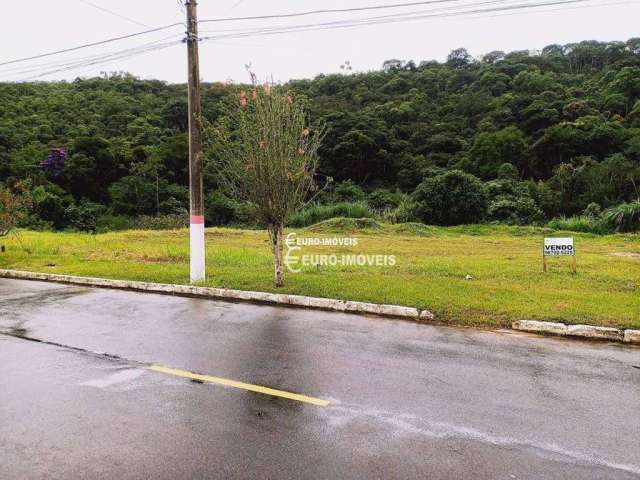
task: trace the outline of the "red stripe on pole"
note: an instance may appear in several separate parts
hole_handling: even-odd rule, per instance
[[[190,223],[193,224],[204,224],[204,216],[191,215],[190,219]]]

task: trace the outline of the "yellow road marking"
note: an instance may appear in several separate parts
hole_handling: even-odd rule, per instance
[[[190,379],[215,384],[242,389],[267,395],[275,396],[312,404],[319,406],[327,406],[329,401],[324,400],[307,396],[256,385],[236,381],[213,376],[196,374],[191,372],[157,365],[152,365],[146,369],[153,371]]]

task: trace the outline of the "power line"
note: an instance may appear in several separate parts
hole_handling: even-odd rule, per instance
[[[472,3],[464,3],[432,9],[407,12],[380,16],[357,18],[345,20],[335,20],[326,22],[297,25],[287,25],[275,27],[263,27],[232,29],[201,30],[201,33],[225,33],[229,32],[246,33],[258,33],[285,30],[292,29],[290,30],[303,29],[308,27],[327,26],[335,26],[365,23],[375,20],[403,18],[412,19],[419,14],[438,12],[445,10],[458,9],[465,7],[469,7],[490,4],[505,4],[512,3],[519,0],[487,0],[487,1]],[[462,0],[439,0],[432,3],[442,3],[461,2]]]
[[[118,41],[156,32],[183,25],[182,23],[173,23],[175,24],[168,25],[147,30],[130,34],[99,41],[65,49],[23,58],[13,60],[0,63],[1,66],[18,63],[22,62],[70,52]]]
[[[48,69],[53,73],[60,71],[56,69],[67,70],[73,69],[76,66],[81,67],[87,64],[97,63],[103,59],[109,59],[117,55],[134,54],[147,48],[153,46],[170,39],[178,37],[178,35],[171,35],[136,47],[93,55],[53,61],[30,66],[13,66],[0,71],[0,75],[7,75],[11,77],[38,72],[47,72],[40,77],[49,74]],[[181,43],[181,40],[167,43],[176,44]]]
[[[24,78],[23,81],[32,80],[57,73],[75,70],[85,67],[111,63],[114,61],[126,59],[148,53],[165,49],[182,43],[181,39],[180,41],[167,42],[161,44],[134,49],[136,51],[126,51],[113,53],[90,61],[83,62],[79,64],[74,64],[43,72]]]
[[[608,6],[612,6],[629,5],[637,2],[637,0],[628,0],[626,1],[615,1],[601,4],[587,5],[567,7],[539,10],[530,13],[543,13],[559,11],[572,10],[591,8],[596,8]],[[518,15],[518,12],[509,13],[497,15],[489,15],[478,17],[479,18],[497,17]]]
[[[84,4],[119,18],[130,22],[142,27],[149,28],[153,28],[146,24],[140,22],[129,17],[127,17],[111,10],[105,8],[99,5],[93,3],[87,0],[77,0]]]
[[[232,11],[234,10],[244,2],[244,0],[237,0],[234,5],[230,7],[227,11],[228,12]]]
[[[447,3],[451,5],[438,8],[351,19],[296,25],[241,29],[232,29],[215,32],[223,34],[199,38],[203,41],[209,41],[230,38],[242,38],[314,31],[412,21],[424,19],[464,16],[477,16],[481,14],[511,11],[510,15],[519,14],[521,9],[533,13],[530,9],[561,5],[571,5],[567,9],[576,8],[575,4],[589,2],[594,0],[549,0],[541,2],[537,0],[527,3],[511,4],[519,0],[490,0],[472,3],[460,3],[462,0],[432,0],[425,2],[419,2],[371,7],[362,7],[354,10],[389,8],[401,6]],[[0,72],[13,76],[34,73],[39,73],[29,78],[38,78],[56,73],[114,61],[170,47],[181,43],[181,41],[158,43],[178,35],[173,35],[162,39],[136,47],[104,54],[45,63],[22,69],[13,67]],[[172,28],[184,24],[177,23],[169,25],[89,44],[21,59],[0,63],[0,67],[91,47]],[[285,16],[297,16],[329,12],[329,10],[319,10],[311,12],[302,12]],[[473,8],[497,3],[499,6],[488,8]],[[596,6],[616,5],[616,3],[604,3]],[[355,9],[337,9],[332,11],[351,11]],[[273,18],[283,16],[269,16]],[[243,17],[246,19],[255,17]]]
[[[121,40],[132,38],[139,36],[164,30],[178,26],[183,25],[182,23],[175,23],[170,25],[154,28],[122,36],[85,44],[65,49],[27,57],[12,60],[4,62],[0,62],[0,67],[61,54],[101,45]],[[240,17],[233,19],[206,20],[202,23],[217,21],[226,21],[241,20],[263,18],[282,18],[323,13],[332,13],[367,10],[386,8],[395,8],[414,5],[458,1],[456,0],[430,0],[428,1],[414,2],[401,4],[364,7],[352,9],[317,10],[315,11],[301,12],[290,14],[265,16],[259,17]]]
[[[470,15],[475,15],[481,13],[515,10],[526,10],[548,6],[584,3],[592,0],[552,0],[545,2],[524,3],[513,5],[506,5],[497,7],[466,10],[442,13],[412,14],[399,14],[351,20],[336,21],[294,26],[286,26],[267,29],[256,29],[243,32],[204,37],[200,40],[214,40],[228,38],[238,38],[273,35],[291,33],[354,27],[411,21],[433,18],[440,18]],[[491,1],[483,3],[495,3]]]
[[[377,10],[409,7],[410,6],[435,4],[450,3],[455,3],[460,0],[426,0],[428,1],[409,2],[394,4],[337,9],[324,9],[284,14],[243,17],[236,17],[217,19],[208,19],[202,20],[198,23],[226,22],[263,19],[288,18],[320,14],[337,13]],[[3,66],[70,52],[92,47],[156,32],[183,25],[182,23],[175,23],[169,25],[153,28],[139,32],[81,45],[74,47],[33,56],[16,59],[0,63],[0,67]],[[411,12],[399,13],[401,14],[390,15],[386,17],[387,18],[411,14]],[[366,22],[372,19],[357,19],[345,21]],[[87,4],[87,0],[80,0]],[[423,17],[415,17],[416,20]],[[327,22],[326,26],[333,22]],[[382,16],[374,18],[385,18]],[[378,22],[372,22],[369,24],[374,24]]]
[[[339,9],[323,9],[283,14],[266,15],[242,17],[234,17],[215,19],[208,19],[200,20],[199,23],[208,23],[225,22],[240,21],[285,18],[289,18],[313,15],[322,14],[342,13],[364,11],[388,9],[409,7],[413,6],[440,3],[454,2],[459,0],[429,0],[423,1],[393,4],[347,8]]]

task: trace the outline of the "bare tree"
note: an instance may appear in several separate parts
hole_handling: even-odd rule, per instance
[[[209,159],[214,164],[219,186],[229,195],[239,200],[249,202],[255,209],[257,220],[268,232],[274,257],[275,286],[284,286],[283,246],[284,226],[288,217],[305,206],[317,190],[314,180],[318,159],[317,152],[323,136],[323,127],[311,128],[301,101],[294,99],[285,89],[267,84],[263,87],[255,87],[249,92],[241,91],[227,114],[213,126],[208,127]]]

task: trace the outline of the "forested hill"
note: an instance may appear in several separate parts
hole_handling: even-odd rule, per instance
[[[411,193],[424,180],[451,170],[462,170],[483,180],[492,198],[525,195],[545,217],[578,213],[593,201],[603,208],[637,198],[640,181],[640,38],[622,42],[603,43],[591,41],[568,45],[551,45],[538,52],[493,52],[474,60],[463,48],[452,52],[445,63],[388,60],[380,71],[320,76],[314,79],[289,82],[291,90],[308,98],[312,120],[324,120],[330,128],[321,151],[321,172],[334,178],[337,184],[349,179],[369,192],[378,189]],[[121,74],[69,82],[0,84],[0,182],[11,185],[18,179],[28,179],[39,203],[40,218],[57,226],[64,226],[63,209],[87,201],[108,206],[113,213],[127,215],[169,213],[187,205],[187,118],[186,87]],[[244,87],[216,83],[203,85],[203,113],[212,122],[219,116],[223,99]],[[54,148],[65,148],[67,158],[59,172],[40,166]],[[208,192],[215,191],[215,178],[207,176]],[[508,187],[498,181],[507,179],[511,182]]]

